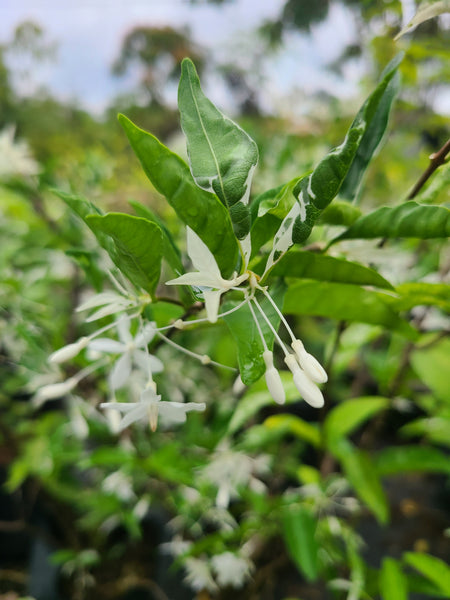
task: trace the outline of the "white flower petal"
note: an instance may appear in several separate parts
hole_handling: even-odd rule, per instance
[[[117,293],[110,291],[97,294],[93,296],[81,304],[76,308],[77,312],[86,310],[107,304],[117,303],[118,302],[122,303],[126,300]]]
[[[212,290],[210,291],[203,291],[203,295],[205,303],[205,307],[207,314],[208,320],[212,323],[217,322],[220,300],[221,294],[224,292],[220,291]]]
[[[142,404],[138,403],[116,402],[107,402],[100,404],[100,408],[114,410],[123,413],[128,413],[136,408]]]
[[[109,385],[113,391],[120,388],[125,384],[131,373],[131,359],[130,355],[127,351],[117,360],[110,374],[109,379]]]
[[[50,363],[58,364],[66,361],[71,359],[78,355],[80,351],[86,347],[89,341],[89,337],[82,337],[77,341],[73,343],[67,345],[57,350],[50,355],[48,359]]]
[[[147,418],[148,413],[148,409],[145,405],[139,404],[136,408],[125,415],[121,422],[119,430],[121,431],[133,423],[141,420]]]
[[[135,350],[133,353],[133,359],[136,365],[145,372],[158,373],[163,371],[164,366],[161,360],[156,357],[151,355],[144,351],[140,350]]]
[[[199,271],[209,273],[217,277],[221,278],[221,273],[214,256],[207,246],[195,232],[189,227],[187,227],[187,252],[195,268]]]
[[[125,350],[125,345],[121,342],[116,341],[109,338],[99,338],[92,340],[89,344],[89,349],[98,352],[104,352],[114,354],[122,354]]]
[[[61,398],[69,393],[77,385],[78,381],[75,377],[70,378],[65,381],[47,385],[39,389],[33,398],[33,404],[36,408],[40,406],[47,401],[50,400]]]
[[[117,330],[119,339],[122,343],[127,344],[132,342],[133,338],[130,332],[131,321],[128,317],[123,317],[117,320],[116,325]]]
[[[204,272],[190,272],[192,273],[187,273],[175,279],[170,280],[166,282],[166,285],[188,285],[198,287],[203,287],[222,288],[222,279],[213,274],[208,273]]]
[[[144,328],[139,331],[135,338],[134,342],[136,347],[142,348],[148,345],[155,335],[156,329],[156,323],[149,323],[144,326]]]
[[[206,406],[205,403],[184,403],[163,401],[159,403],[159,414],[163,421],[174,423],[181,423],[186,421],[186,413],[193,411],[201,412],[205,410]]]

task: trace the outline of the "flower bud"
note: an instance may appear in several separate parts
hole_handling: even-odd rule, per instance
[[[33,399],[33,403],[35,407],[40,407],[44,403],[49,400],[57,399],[63,397],[74,389],[78,382],[78,380],[76,377],[72,377],[63,382],[56,383],[44,386],[38,390]]]
[[[297,389],[305,401],[312,406],[316,408],[321,408],[324,404],[324,399],[321,391],[317,386],[300,367],[294,354],[288,354],[285,358],[286,364],[293,374],[294,383]]]
[[[310,379],[316,383],[325,383],[328,379],[326,371],[315,357],[306,351],[302,342],[300,339],[295,339],[291,345],[294,351],[300,366]]]
[[[276,403],[280,404],[284,404],[285,400],[285,391],[282,383],[281,378],[279,373],[273,364],[273,353],[267,349],[263,354],[263,358],[266,365],[265,378],[267,387],[272,397]]]
[[[82,337],[77,341],[62,347],[51,354],[48,359],[49,363],[59,364],[71,359],[78,355],[79,352],[86,347],[91,338],[88,337]]]

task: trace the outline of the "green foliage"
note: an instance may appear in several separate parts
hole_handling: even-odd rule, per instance
[[[282,513],[282,529],[289,554],[299,570],[309,581],[315,581],[318,576],[318,553],[319,549],[316,534],[317,522],[310,510],[301,506],[286,506]]]

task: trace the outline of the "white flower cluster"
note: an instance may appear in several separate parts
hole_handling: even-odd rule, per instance
[[[152,431],[156,429],[159,417],[169,424],[186,422],[186,414],[191,411],[203,411],[206,403],[190,402],[162,401],[152,376],[163,371],[163,365],[159,358],[150,355],[148,347],[154,336],[205,364],[213,364],[224,367],[213,361],[206,355],[199,355],[180,346],[161,332],[166,329],[182,329],[186,326],[206,321],[213,322],[244,307],[248,307],[261,340],[266,384],[274,401],[282,405],[285,401],[285,394],[280,375],[274,364],[273,353],[268,347],[261,323],[270,332],[285,354],[284,360],[293,376],[294,383],[303,399],[313,407],[320,408],[324,403],[324,398],[317,384],[327,382],[327,374],[318,361],[306,351],[302,342],[296,338],[285,318],[264,286],[260,285],[258,276],[247,269],[241,276],[236,273],[228,280],[223,278],[214,256],[200,238],[191,229],[187,227],[187,247],[189,256],[197,271],[185,274],[167,282],[167,285],[189,285],[197,289],[204,299],[207,317],[187,321],[179,320],[165,327],[157,328],[154,323],[143,324],[141,312],[150,299],[148,295],[137,297],[131,294],[111,275],[117,290],[98,294],[81,305],[78,310],[95,310],[85,321],[92,322],[111,315],[117,315],[114,322],[54,352],[49,358],[51,363],[58,364],[74,358],[85,348],[90,356],[99,357],[98,361],[63,382],[55,383],[42,387],[33,398],[38,407],[42,402],[69,394],[83,378],[107,364],[112,366],[108,379],[111,401],[102,403],[100,407],[119,414],[121,418],[114,427],[120,431],[137,421],[146,420]],[[282,340],[273,324],[263,309],[257,295],[263,296],[273,308],[291,338],[291,352]],[[243,301],[228,311],[219,314],[220,297],[231,289],[245,294]],[[139,381],[136,402],[116,402],[116,391],[126,386],[131,390]],[[219,490],[220,504],[227,507],[232,490]],[[118,339],[100,336],[116,327]],[[137,333],[132,334],[136,318],[138,322]]]
[[[31,156],[27,143],[24,141],[14,141],[15,131],[14,126],[9,126],[0,132],[0,180],[7,180],[16,176],[27,177],[39,174],[39,165]]]
[[[250,577],[254,567],[250,559],[243,555],[230,552],[225,552],[214,556],[209,560],[205,558],[188,557],[183,563],[187,573],[185,580],[193,590],[199,592],[203,590],[214,592],[221,588],[232,587],[238,589],[243,587]]]
[[[306,351],[301,340],[296,338],[285,318],[268,292],[266,287],[259,285],[257,276],[249,270],[239,276],[235,273],[230,280],[223,279],[215,258],[209,249],[197,235],[188,226],[187,231],[187,242],[188,254],[197,272],[188,273],[166,283],[170,285],[190,285],[199,289],[203,295],[209,322],[216,322],[218,318],[238,310],[244,305],[248,305],[259,334],[264,351],[262,357],[266,365],[265,377],[267,386],[275,402],[281,404],[285,403],[285,393],[279,373],[273,364],[273,353],[268,347],[254,307],[272,332],[275,339],[285,354],[285,363],[293,375],[294,382],[301,396],[313,407],[320,408],[325,403],[322,393],[317,384],[327,382],[327,374],[316,358]],[[289,351],[266,314],[256,296],[257,291],[261,293],[270,303],[282,322],[291,338],[291,346],[293,353]],[[221,295],[230,290],[244,292],[244,301],[234,308],[219,315],[218,312]],[[249,285],[239,288],[246,280]],[[184,323],[180,322],[176,326],[182,327]]]

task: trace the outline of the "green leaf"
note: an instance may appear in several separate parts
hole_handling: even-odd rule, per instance
[[[401,205],[393,208],[387,207],[382,207],[359,219],[346,231],[332,241],[332,243],[347,239],[370,239],[379,237],[388,238],[408,237],[424,239],[447,237],[450,233],[450,210],[444,207],[436,206],[422,206],[411,200]]]
[[[395,72],[394,77],[391,78],[384,90],[375,109],[374,113],[366,128],[350,168],[339,191],[341,197],[349,201],[353,201],[358,197],[364,175],[373,156],[379,147],[387,127],[391,108],[399,90],[400,84],[400,78],[398,72]],[[391,66],[390,64],[385,71],[390,72]]]
[[[450,389],[448,377],[448,370],[450,351],[450,339],[444,339],[427,348],[420,348],[413,351],[411,355],[411,364],[414,370],[420,378],[430,389],[436,397],[446,402],[450,402]]]
[[[382,523],[386,523],[389,518],[389,506],[374,465],[371,460],[369,455],[353,446],[346,438],[339,438],[331,449],[332,453],[340,460],[346,476],[360,498],[372,511],[377,518]]]
[[[110,256],[116,265],[133,284],[142,288],[152,295],[159,281],[163,246],[162,232],[159,226],[145,219],[121,213],[109,213],[103,216],[97,215],[87,215],[86,221],[94,231],[100,232],[111,237],[114,243],[115,250]]]
[[[138,216],[152,222],[156,223],[161,228],[163,239],[163,257],[168,263],[174,272],[178,275],[184,274],[184,270],[179,249],[176,245],[170,232],[163,221],[149,208],[136,201],[131,201],[128,201]]]
[[[420,204],[440,204],[448,201],[448,192],[450,185],[450,162],[446,162],[437,169],[436,170],[425,187],[415,197],[415,201]]]
[[[391,558],[387,557],[383,559],[380,575],[380,591],[383,600],[408,600],[408,585],[407,580],[398,562]]]
[[[307,442],[315,447],[321,447],[321,436],[317,427],[294,415],[286,414],[279,414],[267,418],[264,422],[264,426],[272,431],[277,430],[282,430],[287,433],[289,433]],[[297,400],[298,398],[298,391],[297,393]]]
[[[258,330],[249,308],[247,303],[237,311],[223,318],[236,342],[240,373],[243,383],[249,386],[259,379],[265,372],[265,364],[262,358],[263,346]],[[258,299],[259,303],[275,329],[278,329],[280,318],[268,300],[264,297]],[[254,306],[254,310],[269,349],[273,347],[274,336],[270,328]],[[281,306],[286,286],[280,281],[275,289],[271,291],[271,296],[277,305]],[[236,301],[227,301],[223,306],[224,312],[236,306],[242,299]]]
[[[450,286],[445,284],[421,283],[412,282],[403,284],[396,286],[396,290],[402,297],[394,301],[395,307],[399,310],[409,310],[415,306],[422,305],[435,306],[447,312],[450,312]]]
[[[178,101],[182,128],[186,136],[192,173],[198,186],[209,192],[214,192],[229,210],[236,235],[240,240],[247,235],[250,229],[250,214],[248,206],[252,176],[258,161],[258,150],[254,140],[236,124],[221,113],[203,93],[194,64],[188,59],[183,59],[178,94]]]
[[[193,179],[188,166],[179,156],[172,152],[152,135],[136,126],[127,118],[123,115],[119,115],[119,120],[147,176],[157,191],[164,195],[181,220],[198,234],[214,255],[219,266],[224,276],[229,276],[235,268],[238,255],[238,248],[228,213],[216,196],[198,188]]]
[[[443,473],[450,474],[450,462],[445,454],[436,448],[429,446],[419,446],[408,446],[390,447],[381,451],[376,455],[375,462],[376,470],[380,476],[383,476],[412,471],[422,472]]]
[[[408,552],[403,555],[404,561],[416,569],[436,585],[439,590],[448,595],[450,595],[450,568],[443,560],[425,553],[415,552]]]
[[[423,437],[430,442],[438,445],[450,447],[450,414],[446,414],[448,415],[427,417],[417,419],[407,424],[400,429],[400,435],[410,437]]]
[[[377,413],[383,410],[389,406],[389,399],[375,396],[367,396],[358,398],[348,399],[332,409],[328,414],[324,423],[324,432],[326,437],[329,442],[334,439],[351,434],[367,420]]]
[[[284,508],[281,516],[282,522],[282,532],[286,545],[288,553],[299,570],[304,575],[308,581],[316,581],[319,573],[318,554],[319,549],[316,536],[317,521],[310,510],[305,507],[299,506],[289,506]]]
[[[400,318],[385,299],[385,294],[368,290],[355,285],[309,280],[304,280],[290,285],[285,297],[284,312],[293,314],[321,316],[338,320],[351,321],[380,325],[390,330],[394,330],[411,339],[416,339],[418,334],[407,322]]]
[[[393,289],[392,285],[374,270],[359,264],[346,260],[307,251],[291,251],[280,259],[271,272],[272,276],[281,276],[306,279],[305,278],[350,284],[367,285],[375,286],[380,288]],[[254,270],[258,273],[258,266]]]
[[[274,262],[295,243],[302,243],[308,238],[316,221],[321,213],[337,195],[357,154],[358,149],[365,135],[377,115],[378,110],[385,98],[386,89],[394,76],[402,59],[402,55],[398,55],[388,66],[380,83],[362,106],[351,125],[342,144],[327,154],[319,163],[310,175],[299,180],[292,191],[296,201],[284,219],[275,235],[273,248],[268,260],[266,270],[269,270]]]
[[[348,227],[354,223],[362,214],[360,209],[346,201],[335,200],[325,208],[320,215],[318,222],[319,224],[340,225]]]

